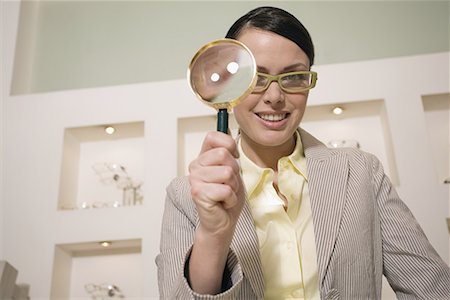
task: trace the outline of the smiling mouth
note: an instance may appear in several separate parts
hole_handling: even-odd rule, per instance
[[[272,122],[278,122],[283,120],[287,118],[289,114],[288,113],[276,114],[263,114],[257,113],[256,115],[260,118],[265,121]]]

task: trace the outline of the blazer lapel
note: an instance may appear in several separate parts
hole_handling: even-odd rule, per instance
[[[231,249],[235,252],[242,267],[242,271],[248,279],[251,286],[258,300],[259,299],[263,299],[264,295],[264,278],[259,249],[259,243],[253,219],[249,205],[246,199],[237,224],[236,226],[235,233],[231,245]],[[239,133],[235,140],[238,141],[239,137]]]
[[[346,199],[346,191],[348,175],[348,161],[346,156],[343,152],[330,150],[322,143],[305,131],[300,128],[300,133],[307,161],[308,179],[308,187],[309,191],[316,244],[320,284],[322,285],[331,256],[333,253],[335,242],[339,229],[340,222]]]
[[[258,299],[262,299],[264,292],[264,276],[262,270],[262,266],[260,258],[258,239],[256,233],[253,220],[249,206],[246,201],[237,224],[231,247],[235,252],[242,266],[242,271],[248,279],[252,288]]]

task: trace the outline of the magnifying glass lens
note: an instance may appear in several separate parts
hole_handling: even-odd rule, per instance
[[[195,95],[202,101],[218,110],[218,124],[217,129],[222,132],[227,133],[228,127],[228,109],[250,94],[256,83],[256,63],[253,55],[247,47],[239,41],[231,39],[222,39],[210,43],[199,49],[192,59],[188,71],[188,81],[191,88]]]
[[[193,59],[190,70],[190,84],[193,91],[204,101],[213,106],[218,106],[223,109],[226,105],[232,105],[244,95],[253,83],[255,71],[255,66],[252,54],[240,44],[234,42],[223,42],[204,46]]]

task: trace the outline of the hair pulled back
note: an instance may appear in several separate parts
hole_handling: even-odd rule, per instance
[[[241,17],[231,26],[226,35],[226,38],[237,39],[244,30],[248,28],[256,28],[275,33],[288,39],[297,44],[305,53],[309,59],[310,65],[311,67],[314,62],[314,48],[312,40],[308,31],[298,19],[287,11],[279,8],[267,6],[264,6],[253,9]]]

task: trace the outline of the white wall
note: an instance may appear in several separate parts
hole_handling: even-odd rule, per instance
[[[3,165],[3,139],[4,134],[3,131],[4,127],[3,118],[4,120],[3,113],[3,99],[8,94],[4,91],[4,87],[7,81],[2,76],[0,84],[0,93],[1,97],[0,102],[0,112],[1,116],[0,121],[0,165]],[[3,234],[3,218],[1,212],[0,214],[0,260],[2,259],[3,255],[2,232]],[[3,52],[5,48],[4,45],[5,38],[4,35],[4,25],[2,22],[0,29],[0,43],[1,51]],[[3,191],[3,169],[0,169],[0,191]],[[2,16],[2,20],[5,13],[4,9],[3,2],[0,2],[0,15]],[[4,193],[0,192],[0,212],[4,210],[3,209],[3,194]],[[0,70],[4,70],[5,66],[4,65],[4,61],[3,58],[0,62]]]
[[[55,244],[75,243],[105,240],[119,240],[135,238],[142,240],[142,261],[143,295],[149,299],[157,298],[156,267],[153,261],[158,252],[159,233],[163,209],[166,185],[177,173],[178,150],[177,143],[179,139],[177,122],[179,118],[203,117],[213,115],[212,110],[192,97],[185,80],[85,90],[8,97],[5,106],[7,119],[4,160],[5,180],[4,191],[5,199],[3,215],[5,221],[3,241],[5,258],[19,269],[19,281],[31,283],[31,294],[33,298],[46,298],[50,291]],[[448,80],[448,53],[324,66],[316,67],[320,75],[319,85],[311,94],[309,101],[311,106],[345,102],[363,102],[375,99],[384,99],[399,181],[398,191],[422,225],[430,240],[444,259],[448,262],[449,242],[444,220],[449,214],[448,188],[439,183],[436,173],[427,131],[421,95],[449,93]],[[101,209],[85,211],[57,211],[59,177],[61,169],[64,129],[99,124],[121,123],[143,121],[145,125],[145,152],[144,205],[117,209]],[[422,74],[435,74],[430,78],[424,78]]]
[[[1,18],[0,27],[0,43],[2,58],[0,61],[0,68],[1,72],[0,81],[0,111],[1,115],[0,120],[0,166],[4,166],[4,159],[5,133],[5,126],[6,110],[4,104],[10,92],[10,86],[12,75],[14,56],[15,44],[19,17],[20,1],[0,1],[0,14]],[[0,259],[3,259],[4,255],[3,235],[4,229],[3,211],[4,195],[4,183],[5,173],[3,167],[0,170]]]
[[[226,1],[25,1],[17,51],[12,93],[41,92],[144,82],[179,79],[184,77],[187,64],[192,55],[202,44],[224,36],[227,28],[240,16],[257,5],[255,1],[233,1],[233,6]],[[316,46],[316,64],[325,64],[445,51],[449,50],[448,1],[264,1],[264,4],[279,6],[298,16],[310,31]],[[177,11],[184,13],[175,15]]]

